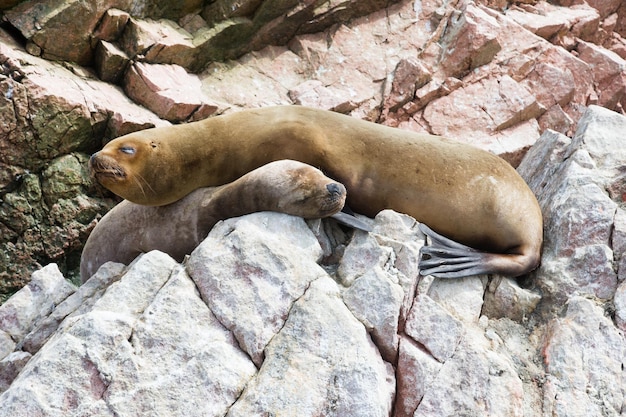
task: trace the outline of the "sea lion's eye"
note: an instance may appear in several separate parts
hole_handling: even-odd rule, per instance
[[[135,154],[136,151],[135,148],[128,146],[124,146],[118,149],[125,154],[131,155]]]

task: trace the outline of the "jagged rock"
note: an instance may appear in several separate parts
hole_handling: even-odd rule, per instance
[[[122,35],[130,18],[130,14],[122,10],[114,9],[110,9],[105,12],[100,21],[97,28],[94,33],[94,39],[107,42],[113,42],[118,40]]]
[[[293,306],[283,328],[271,342],[266,351],[266,359],[258,373],[250,382],[241,396],[229,410],[228,416],[245,416],[275,413],[287,415],[364,416],[390,416],[395,388],[392,367],[383,361],[367,336],[364,326],[352,316],[341,300],[338,285],[326,276],[313,281],[306,292]]]
[[[560,34],[571,32],[571,36],[584,38],[592,36],[598,27],[600,16],[598,10],[594,7],[589,7],[584,1],[576,7],[562,7],[551,4],[547,2],[541,2],[533,7],[519,8],[515,8],[506,12],[506,14],[533,33],[547,40],[551,40]]]
[[[60,302],[74,292],[75,288],[64,279],[56,264],[51,264],[34,273],[28,285],[23,288],[0,307],[0,329],[7,334],[15,341],[19,342],[23,340],[35,322],[42,319],[50,314]]]
[[[193,37],[176,23],[165,19],[156,21],[137,20],[131,18],[126,26],[120,42],[125,53],[134,60],[139,60],[156,64],[176,64],[189,69],[193,64],[194,54],[194,46]]]
[[[534,282],[544,291],[544,298],[540,304],[541,308],[556,310],[573,294],[582,293],[603,299],[612,299],[617,287],[617,275],[613,266],[614,255],[610,245],[615,215],[618,205],[607,193],[606,186],[622,176],[618,168],[624,154],[616,144],[620,141],[619,132],[625,122],[623,117],[597,106],[591,106],[580,121],[578,130],[573,140],[553,132],[546,132],[531,150],[520,171],[527,178],[541,205],[545,221],[545,240],[541,267],[533,274]],[[573,188],[580,192],[572,193]]]
[[[442,40],[444,52],[441,64],[447,76],[457,77],[464,76],[470,71],[491,61],[500,50],[501,46],[497,39],[498,27],[497,21],[479,8],[470,4],[463,13],[453,17],[450,22],[451,26]]]
[[[431,81],[432,75],[430,71],[422,64],[417,60],[408,58],[400,60],[392,74],[393,79],[391,83],[389,93],[387,93],[384,106],[390,109],[388,111],[397,111],[397,109],[413,99],[416,93],[416,90],[422,87]]]
[[[579,53],[579,58],[585,62],[591,67],[594,68],[593,77],[599,93],[597,104],[609,108],[616,108],[619,103],[624,108],[626,104],[626,60],[611,51],[600,48],[593,44],[585,42],[581,40],[578,44],[577,49]]]
[[[95,67],[99,78],[103,81],[114,83],[118,83],[122,78],[130,62],[130,60],[126,54],[115,45],[105,41],[100,41],[95,52]]]
[[[603,309],[583,297],[574,296],[568,301],[563,318],[554,319],[547,327],[545,348],[543,355],[547,373],[544,388],[544,410],[551,414],[562,416],[581,414],[588,415],[619,415],[623,410],[626,391],[626,376],[623,368],[626,352],[623,334],[616,329],[613,324],[605,315]]]
[[[61,65],[29,55],[0,28],[0,59],[4,75],[0,77],[0,112],[3,122],[0,126],[0,162],[3,174],[0,208],[0,293],[14,292],[26,284],[31,274],[43,264],[56,260],[64,271],[72,270],[83,241],[93,226],[95,218],[110,209],[114,202],[95,190],[86,169],[87,153],[98,149],[105,139],[142,128],[166,124],[152,113],[134,104],[117,88],[92,78],[80,77]],[[70,252],[75,252],[75,259],[71,259]]]
[[[183,68],[177,65],[155,65],[136,63],[126,73],[124,84],[125,91],[133,100],[144,105],[160,117],[171,122],[179,122],[189,119],[199,120],[207,117],[216,111],[218,107],[210,103],[201,90],[201,81],[194,75],[188,74]]]
[[[372,221],[373,234],[342,232],[330,221],[309,222],[314,234],[299,219],[261,214],[224,223],[187,264],[187,271],[162,254],[149,253],[127,269],[109,264],[76,292],[29,319],[17,336],[0,328],[0,415],[146,414],[226,415],[282,412],[301,415],[466,415],[619,415],[624,402],[624,335],[626,319],[626,229],[623,143],[618,133],[626,130],[622,116],[590,104],[599,103],[623,114],[626,5],[615,0],[538,1],[418,2],[403,0],[388,7],[382,2],[332,2],[318,8],[296,2],[214,2],[201,8],[195,0],[166,5],[153,2],[68,2],[56,0],[37,10],[38,2],[0,2],[5,18],[0,34],[0,281],[6,287],[22,286],[40,266],[56,260],[68,279],[85,236],[112,201],[101,197],[86,180],[84,166],[88,154],[112,137],[167,122],[127,99],[120,89],[95,79],[91,71],[69,62],[52,63],[27,54],[93,64],[95,51],[108,52],[96,68],[102,78],[117,80],[124,67],[126,49],[139,64],[178,62],[198,74],[195,92],[204,91],[220,111],[296,102],[349,113],[354,116],[427,133],[441,132],[495,151],[516,164],[540,134],[519,169],[538,196],[545,214],[545,247],[542,267],[521,282],[484,276],[448,282],[418,275],[417,262],[423,239],[413,218],[383,211]],[[246,258],[267,275],[257,277],[237,254],[235,238],[248,243]],[[25,36],[22,47],[5,30],[12,26]],[[266,287],[230,287],[234,278]],[[424,331],[443,327],[440,319],[453,324],[454,332]],[[208,267],[194,257],[202,252],[213,261]],[[293,265],[291,277],[280,274],[281,265]],[[226,276],[209,275],[206,270],[226,270]],[[356,19],[373,6],[382,10]]]
[[[477,323],[480,317],[483,313],[483,307],[485,292],[484,278],[480,277],[471,277],[471,279],[467,278],[463,278],[456,280],[434,280],[428,287],[427,295],[443,307],[458,320],[462,322]]]
[[[499,279],[495,279],[489,284],[488,289],[485,293],[485,298],[483,307],[481,313],[491,318],[497,318],[506,317],[514,321],[519,322],[529,319],[541,299],[540,295],[520,287],[513,279],[500,277]]]
[[[233,332],[240,345],[259,367],[262,363],[266,346],[283,326],[293,302],[302,296],[311,282],[326,274],[316,262],[321,257],[321,247],[302,219],[291,217],[288,222],[274,213],[251,215],[257,222],[249,223],[245,220],[236,222],[226,221],[216,226],[205,241],[196,249],[188,264],[188,271],[195,281],[203,298],[223,325]],[[284,230],[284,237],[269,238],[267,232],[277,229]],[[293,278],[284,282],[280,277],[285,273]],[[298,236],[297,240],[291,240],[288,236]],[[266,226],[259,229],[258,224]]]
[[[155,64],[177,64],[195,72],[202,70],[212,61],[238,57],[247,52],[261,49],[268,45],[285,45],[298,33],[319,32],[333,25],[388,7],[388,2],[379,0],[357,1],[336,1],[319,8],[316,3],[302,4],[296,1],[272,0],[245,3],[219,2],[207,5],[202,12],[203,17],[192,35],[177,24],[178,20],[188,22],[192,20],[191,15],[197,15],[204,3],[199,0],[173,3],[154,0],[135,2],[120,0],[73,2],[57,0],[48,3],[46,8],[38,7],[38,1],[31,0],[22,3],[5,12],[6,20],[27,39],[29,52],[45,58],[66,60],[88,65],[93,64],[95,46],[91,39],[112,40],[119,36],[124,26],[122,43],[127,54],[132,58]],[[133,17],[126,20],[125,11]]]
[[[6,328],[0,350],[4,355],[0,417],[21,411],[51,415],[100,415],[150,413],[232,416],[271,413],[356,416],[536,415],[547,409],[555,416],[575,415],[580,410],[589,415],[617,415],[624,403],[626,346],[622,331],[626,317],[623,285],[619,286],[611,257],[626,246],[626,216],[619,206],[623,203],[622,168],[626,155],[618,146],[626,117],[593,105],[582,118],[573,140],[553,131],[545,132],[518,169],[535,191],[546,212],[546,239],[542,266],[529,277],[534,287],[526,290],[507,278],[469,277],[462,280],[442,280],[418,276],[417,261],[423,238],[412,218],[385,210],[371,221],[372,233],[354,232],[351,238],[334,231],[332,220],[311,222],[279,213],[257,213],[219,223],[182,266],[158,251],[143,255],[127,268],[109,263],[77,291],[36,320],[31,319],[16,332]],[[348,245],[343,252],[319,246]],[[615,308],[615,324],[604,312]],[[319,265],[324,258],[337,264]]]
[[[520,143],[514,141],[514,136],[507,132],[500,135],[504,141],[484,143],[484,133],[478,129],[487,129],[493,132],[503,131],[522,122],[534,119],[541,115],[545,109],[540,106],[528,90],[507,76],[496,78],[487,78],[479,82],[457,90],[429,105],[424,111],[423,116],[434,133],[442,136],[453,137],[461,137],[468,141],[478,142],[482,140],[483,145],[495,153],[500,155],[513,153],[520,147]],[[538,127],[535,122],[533,126],[534,132],[522,139],[522,148],[528,148],[538,137]],[[449,118],[451,107],[455,111],[469,116],[470,123],[466,120]],[[482,97],[481,101],[477,102],[475,97]],[[508,144],[512,140],[512,145]]]

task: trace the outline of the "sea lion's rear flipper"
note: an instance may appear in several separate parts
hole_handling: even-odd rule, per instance
[[[362,230],[367,232],[371,232],[372,228],[364,222],[360,220],[354,216],[347,213],[343,211],[341,211],[329,217],[334,219],[340,223],[344,225],[355,229]]]
[[[420,251],[420,259],[419,264],[420,274],[424,276],[431,275],[438,278],[460,278],[462,277],[490,273],[492,269],[488,262],[490,254],[482,252],[447,238],[435,232],[424,224],[419,224],[420,230],[432,240],[430,246],[423,246]]]

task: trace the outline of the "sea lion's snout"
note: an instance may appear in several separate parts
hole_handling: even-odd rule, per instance
[[[329,193],[334,196],[339,196],[343,195],[346,191],[344,186],[342,184],[336,183],[331,183],[326,186],[326,187]]]
[[[105,178],[120,180],[126,178],[126,171],[112,158],[108,157],[105,155],[100,155],[100,151],[92,154],[88,163],[91,176],[95,178],[100,182]],[[106,188],[106,184],[103,184]]]

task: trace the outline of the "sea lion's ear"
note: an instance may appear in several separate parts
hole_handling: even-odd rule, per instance
[[[153,149],[158,147],[157,142],[153,141],[152,140],[150,144]]]

